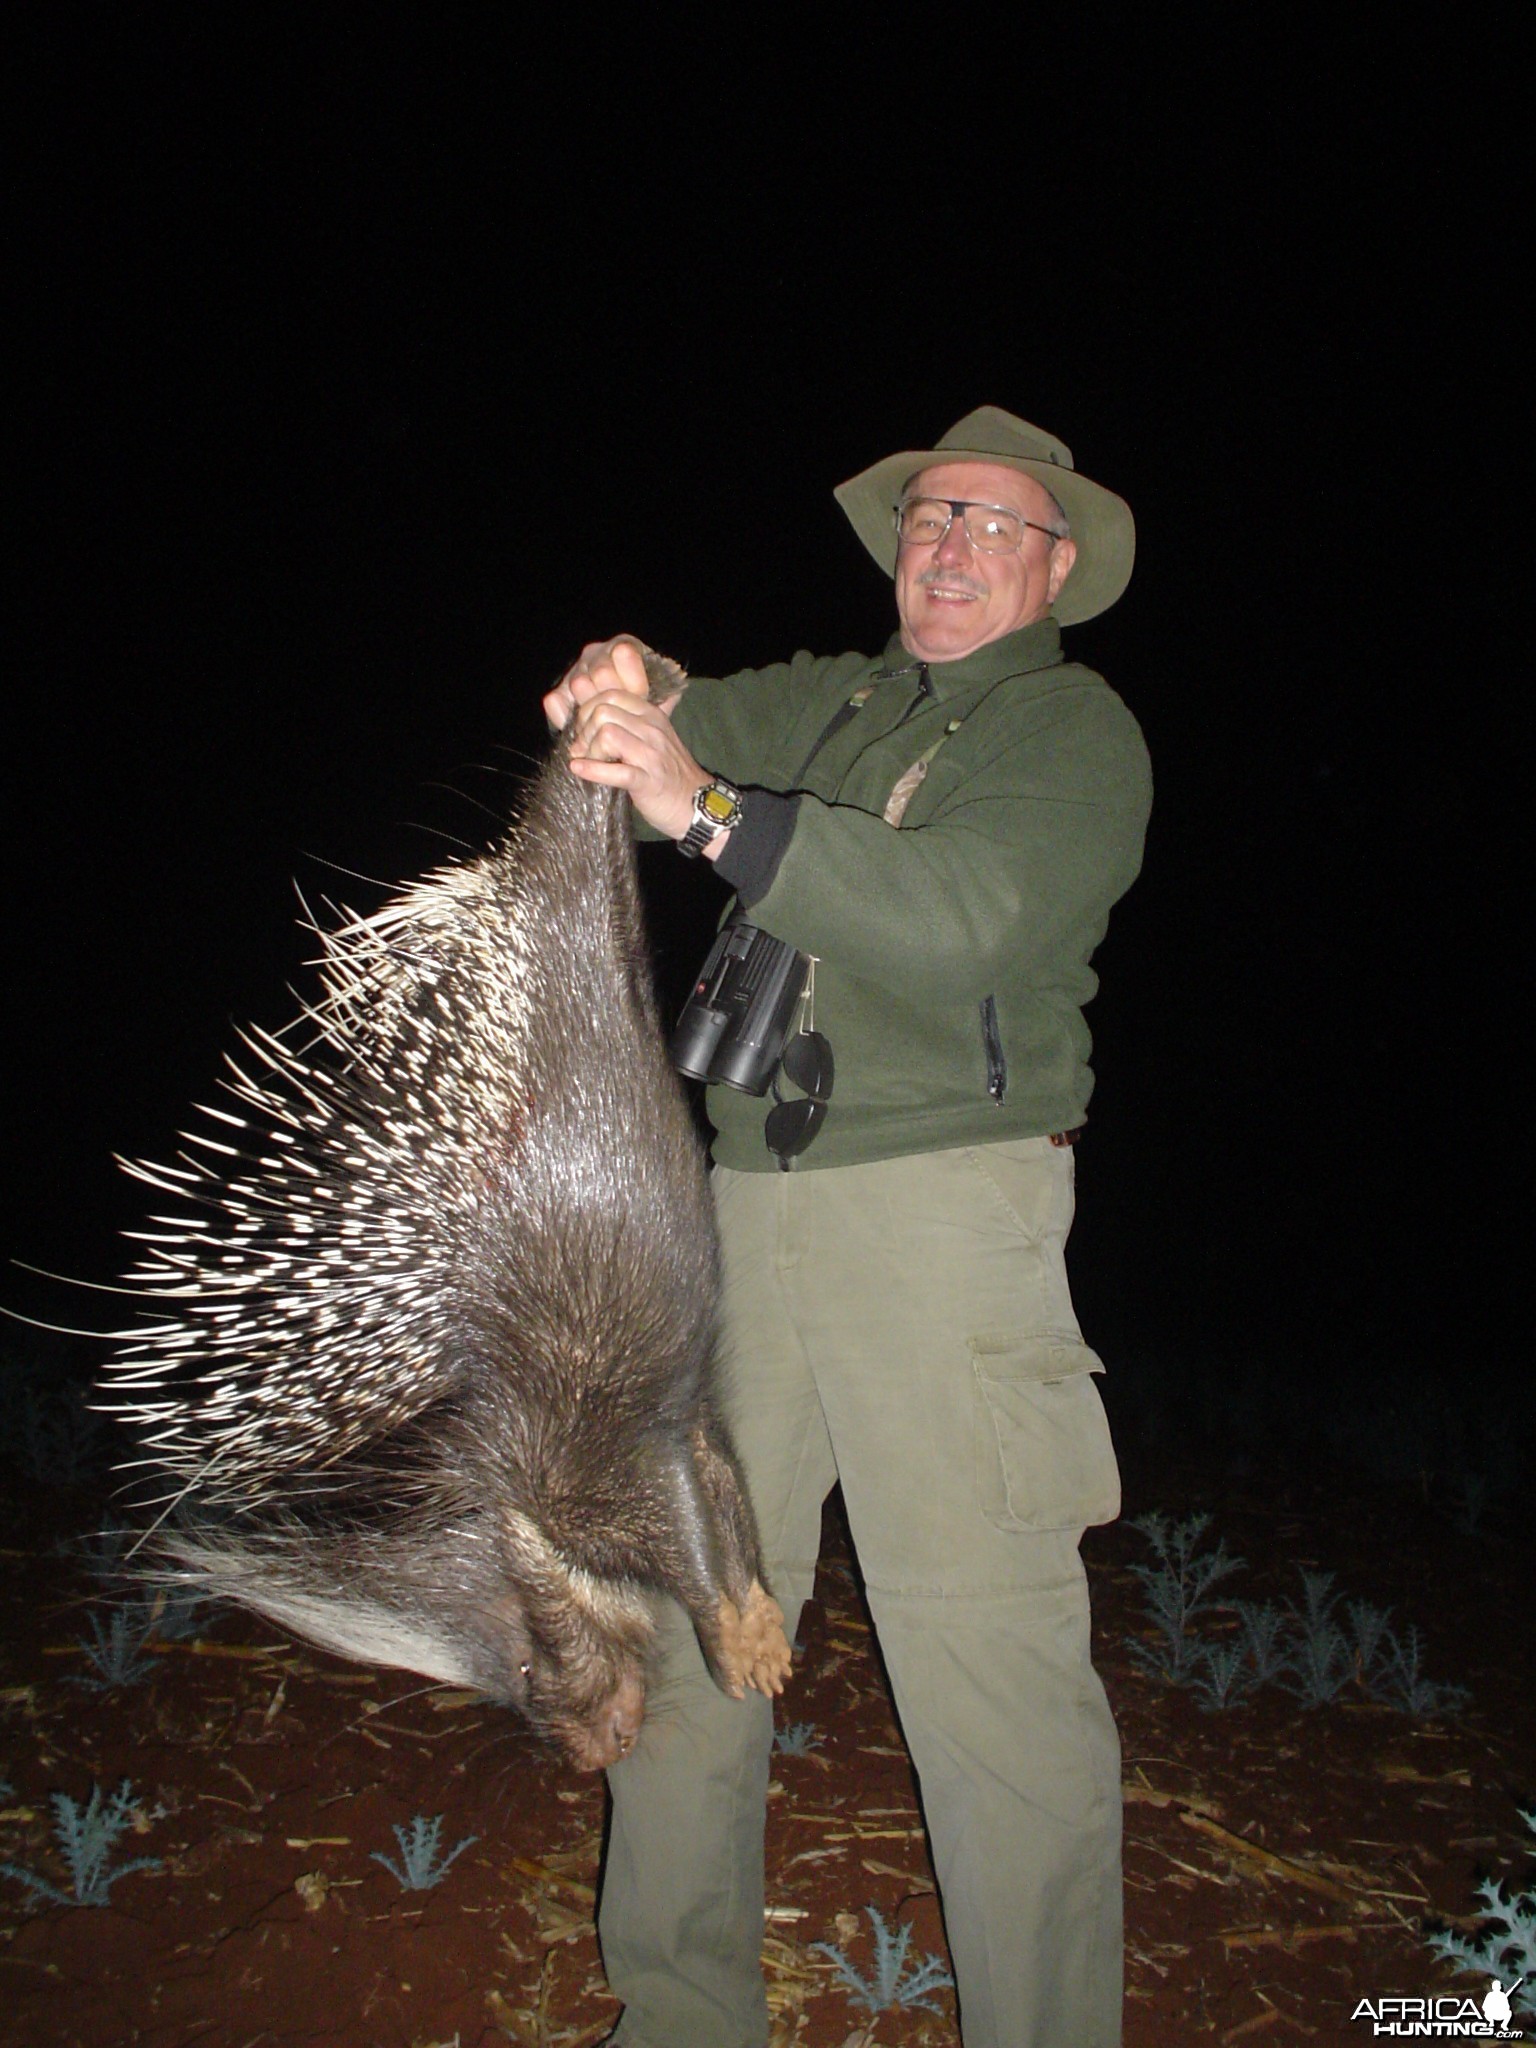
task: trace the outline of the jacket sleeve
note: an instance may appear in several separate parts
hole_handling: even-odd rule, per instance
[[[857,654],[822,660],[802,652],[791,662],[763,670],[743,671],[726,679],[698,679],[690,683],[674,717],[678,731],[703,766],[753,790],[744,817],[716,862],[717,876],[735,891],[744,909],[752,909],[772,884],[795,829],[801,795],[789,785],[837,705],[870,664]]]

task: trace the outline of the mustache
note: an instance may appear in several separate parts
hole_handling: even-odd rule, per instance
[[[959,589],[981,596],[987,595],[987,587],[984,582],[964,573],[945,569],[935,565],[918,575],[917,581],[919,588],[939,584]]]

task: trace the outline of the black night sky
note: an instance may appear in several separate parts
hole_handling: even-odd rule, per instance
[[[292,887],[358,902],[489,829],[502,778],[542,742],[537,697],[586,638],[631,628],[701,672],[884,641],[891,594],[831,501],[836,481],[990,400],[1046,425],[1137,511],[1139,566],[1125,601],[1068,642],[1124,694],[1148,733],[1159,790],[1144,874],[1100,949],[1093,1124],[1080,1153],[1075,1285],[1086,1330],[1117,1370],[1196,1357],[1320,1387],[1343,1369],[1429,1369],[1455,1384],[1514,1364],[1511,1202],[1516,1158],[1515,720],[1529,686],[1514,645],[1513,322],[1515,135],[1502,95],[1513,53],[1473,33],[1514,10],[1464,13],[1462,34],[1385,49],[1361,32],[1266,31],[1241,11],[1097,10],[1092,30],[992,29],[982,15],[851,33],[775,15],[659,17],[625,49],[576,9],[529,41],[495,9],[24,8],[10,38],[21,235],[12,256],[25,370],[12,384],[19,602],[9,639],[3,1257],[105,1282],[145,1204],[109,1155],[168,1156],[190,1100],[206,1098],[236,1020],[282,1021],[308,952]],[[661,855],[649,865],[665,972],[692,964],[715,902]],[[8,1268],[0,1300],[60,1322],[110,1320],[111,1306]]]

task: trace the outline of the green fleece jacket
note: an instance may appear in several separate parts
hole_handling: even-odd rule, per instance
[[[1150,766],[1137,722],[1098,674],[1063,660],[1057,623],[1047,618],[948,664],[920,664],[894,637],[882,657],[796,655],[788,664],[690,684],[673,717],[694,757],[745,790],[747,813],[720,865],[750,921],[816,957],[815,1022],[832,1043],[837,1080],[826,1123],[795,1169],[809,1170],[1071,1129],[1084,1122],[1092,1082],[1084,1007],[1098,987],[1089,963],[1113,905],[1138,874],[1151,796]],[[776,1170],[763,1136],[765,1101],[715,1086],[707,1098],[719,1163],[740,1170]],[[884,821],[894,785],[938,743],[897,827]],[[800,772],[839,705],[867,683],[871,694]]]

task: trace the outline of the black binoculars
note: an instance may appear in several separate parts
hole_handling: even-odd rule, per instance
[[[756,1096],[764,1096],[778,1068],[798,1004],[807,986],[811,957],[742,920],[735,920],[721,929],[705,959],[671,1038],[670,1053],[674,1065],[688,1077],[731,1087]]]
[[[805,1029],[790,1035],[801,997],[809,992],[813,958],[740,919],[722,928],[703,964],[671,1040],[670,1055],[675,1066],[686,1076],[762,1097],[771,1085],[776,1103],[765,1122],[765,1141],[781,1167],[806,1149],[824,1122],[833,1086],[833,1057],[830,1045],[822,1033]],[[780,1072],[802,1095],[785,1099],[779,1087]]]

